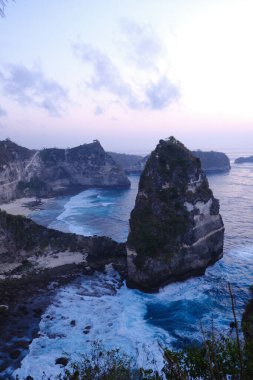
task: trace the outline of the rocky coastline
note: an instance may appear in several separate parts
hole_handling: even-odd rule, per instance
[[[80,145],[79,147],[64,149],[50,148],[39,150],[32,150],[22,147],[7,139],[8,140],[0,141],[0,203],[4,203],[17,198],[28,197],[46,198],[59,195],[74,193],[90,187],[129,187],[130,183],[122,168],[105,152],[98,140],[94,140],[93,143]]]

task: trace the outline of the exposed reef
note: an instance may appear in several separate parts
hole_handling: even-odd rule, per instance
[[[0,142],[0,204],[16,198],[36,196],[39,197],[48,197],[79,190],[89,187],[129,187],[130,183],[122,168],[107,154],[97,140],[89,144],[84,144],[74,148],[64,149],[53,148],[38,150],[31,150],[21,147],[8,139]]]
[[[139,187],[135,205],[130,218],[130,230],[127,242],[128,286],[150,291],[156,290],[161,286],[167,283],[185,279],[191,276],[203,274],[207,266],[221,258],[223,254],[224,228],[222,219],[219,213],[219,202],[214,197],[202,168],[199,160],[181,143],[172,137],[167,140],[161,140],[149,158],[140,178]]]

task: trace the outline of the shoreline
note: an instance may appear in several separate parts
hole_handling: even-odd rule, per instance
[[[32,212],[40,210],[44,208],[46,204],[55,199],[54,197],[50,198],[43,198],[38,200],[36,197],[29,197],[25,198],[22,198],[16,199],[7,203],[0,204],[0,209],[7,212],[8,214],[15,215],[19,215],[23,216],[28,217]]]

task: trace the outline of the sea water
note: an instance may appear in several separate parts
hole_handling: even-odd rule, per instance
[[[55,365],[55,359],[67,355],[73,360],[80,360],[82,353],[89,353],[95,340],[100,340],[106,348],[119,348],[126,353],[135,357],[139,366],[148,366],[155,359],[157,369],[162,368],[162,353],[161,346],[168,346],[177,350],[185,345],[197,342],[201,339],[200,324],[207,330],[213,325],[216,330],[222,332],[229,331],[229,325],[232,320],[231,304],[227,285],[230,281],[234,294],[238,319],[241,319],[245,305],[250,296],[249,287],[253,281],[253,164],[233,165],[229,173],[208,176],[209,183],[216,197],[220,200],[221,212],[225,226],[225,234],[224,257],[206,271],[205,275],[165,286],[157,294],[146,294],[136,290],[128,289],[111,266],[107,266],[105,272],[79,278],[71,284],[59,289],[52,304],[47,309],[40,322],[40,335],[31,343],[29,353],[23,360],[19,369],[14,372],[22,378],[30,374],[36,380],[40,380],[44,373],[52,378],[62,371],[59,365]],[[138,176],[130,176],[132,187],[128,190],[116,189],[91,189],[71,197],[61,197],[51,202],[46,210],[41,210],[31,216],[37,222],[64,231],[68,231],[86,235],[107,235],[118,241],[125,241],[128,233],[128,221],[130,212],[133,207],[138,186]],[[75,326],[70,325],[74,319]]]

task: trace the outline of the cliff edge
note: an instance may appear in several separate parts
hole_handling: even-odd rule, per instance
[[[105,152],[100,143],[96,140],[89,144],[84,144],[74,148],[64,149],[53,148],[38,150],[31,150],[21,147],[8,139],[0,142],[0,204],[16,198],[35,196],[40,197],[49,197],[89,187],[129,187],[130,183],[122,168]]]
[[[168,140],[161,140],[149,158],[140,178],[139,187],[135,205],[130,217],[130,230],[127,243],[128,286],[150,291],[156,290],[161,286],[167,283],[184,279],[194,275],[203,274],[207,266],[221,258],[223,253],[224,228],[222,219],[219,213],[219,202],[214,197],[204,173],[201,168],[200,160],[194,156],[185,146],[171,136]]]

